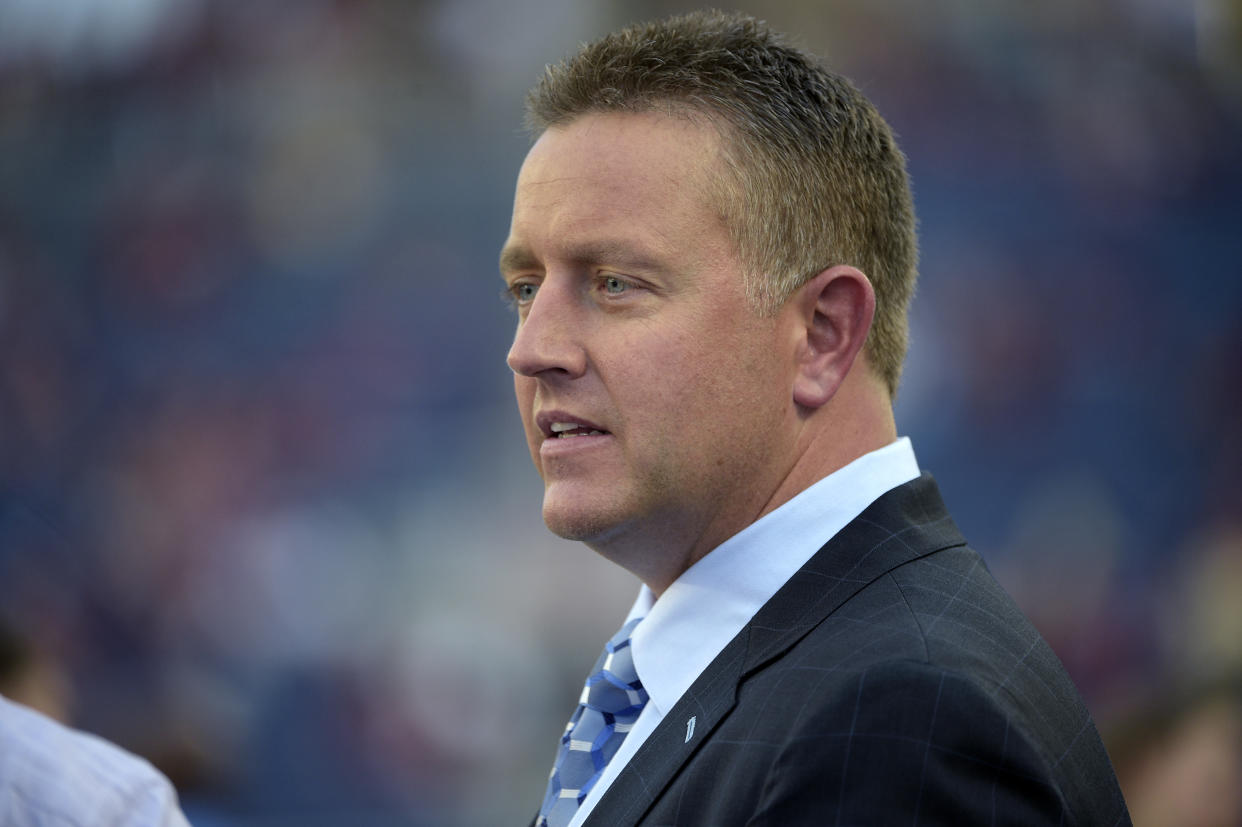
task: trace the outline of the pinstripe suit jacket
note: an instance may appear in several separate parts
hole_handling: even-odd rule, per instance
[[[828,543],[766,604],[689,689],[614,781],[586,822],[587,827],[869,825],[910,824],[1116,825],[1130,822],[1112,767],[1091,718],[1059,661],[960,535],[928,475],[884,494]]]

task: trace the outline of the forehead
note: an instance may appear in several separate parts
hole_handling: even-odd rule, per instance
[[[621,170],[640,177],[684,178],[701,174],[718,153],[719,137],[704,119],[685,114],[649,111],[588,113],[565,124],[550,127],[539,137],[527,155],[518,180],[536,175],[550,165],[572,170],[581,162],[587,166],[579,172],[596,172],[602,175]]]
[[[621,230],[662,238],[672,245],[684,242],[686,233],[703,232],[720,222],[708,196],[723,167],[720,158],[720,138],[713,127],[687,118],[656,113],[602,113],[582,116],[563,126],[550,127],[532,147],[518,176],[509,246],[577,237],[584,233],[615,234]]]

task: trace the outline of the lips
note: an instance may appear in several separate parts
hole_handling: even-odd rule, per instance
[[[588,428],[572,422],[554,422],[551,426],[553,438],[568,438],[593,435],[603,435],[604,432],[598,429]]]
[[[546,439],[557,439],[561,440],[587,436],[601,436],[610,433],[608,430],[590,421],[565,412],[555,411],[537,413],[536,423]]]

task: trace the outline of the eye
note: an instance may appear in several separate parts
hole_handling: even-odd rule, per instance
[[[614,276],[604,276],[602,284],[605,292],[612,295],[617,295],[623,293],[629,289],[631,285],[619,278]]]
[[[533,300],[538,290],[538,284],[530,282],[517,282],[510,285],[502,291],[502,297],[511,304],[515,306],[520,307],[527,305]]]

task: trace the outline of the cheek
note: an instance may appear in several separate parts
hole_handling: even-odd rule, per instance
[[[712,330],[686,326],[656,344],[648,343],[642,361],[634,360],[643,369],[630,372],[625,379],[639,405],[635,406],[637,415],[673,443],[659,447],[676,455],[700,448],[702,443],[726,437],[735,416],[734,407],[740,396],[755,392],[746,379],[751,371],[740,363],[734,343],[719,336],[711,338]]]
[[[687,383],[684,389],[693,404],[699,407],[699,420],[703,432],[714,440],[755,442],[767,438],[792,402],[792,393],[787,370],[780,361],[778,347],[764,329],[747,331],[739,326],[738,335],[719,337],[708,347],[700,348],[686,369]]]

